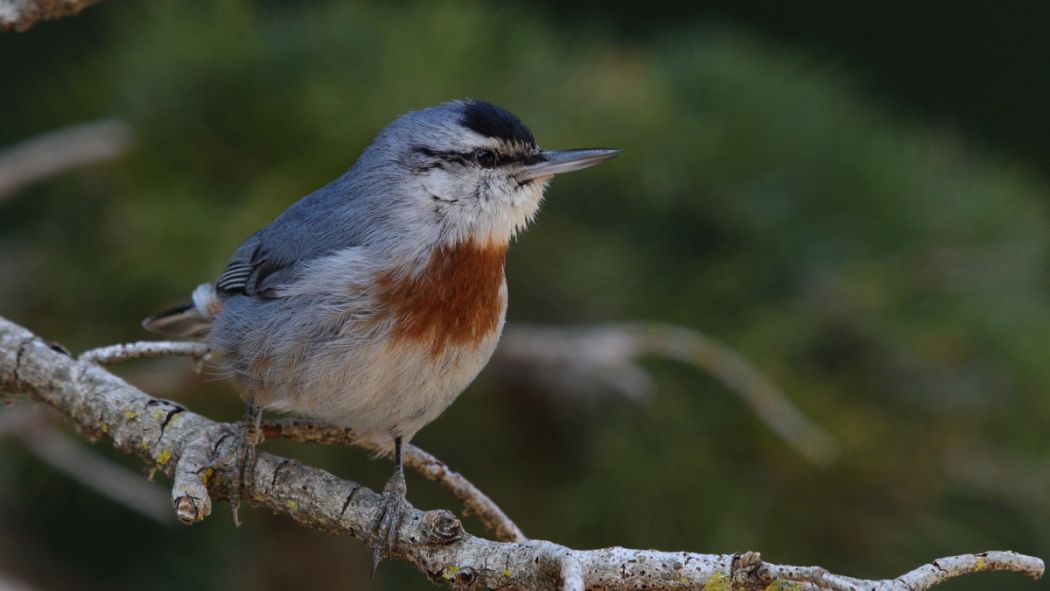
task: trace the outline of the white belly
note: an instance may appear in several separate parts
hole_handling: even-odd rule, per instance
[[[339,352],[337,345],[301,365],[297,373],[304,378],[299,384],[286,384],[282,392],[272,391],[261,402],[271,409],[298,413],[341,426],[351,427],[361,433],[400,436],[408,440],[421,428],[439,416],[474,379],[490,358],[497,344],[501,330],[496,330],[477,346],[449,345],[440,355],[434,356],[429,346],[402,342],[394,345],[384,338],[381,345]]]

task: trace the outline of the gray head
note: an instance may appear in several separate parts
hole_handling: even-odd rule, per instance
[[[438,243],[452,244],[470,241],[493,244],[505,244],[534,217],[550,178],[555,174],[585,168],[613,157],[620,151],[604,149],[546,151],[539,148],[531,132],[516,116],[498,106],[482,101],[468,100],[451,102],[404,115],[384,129],[362,156],[351,172],[370,179],[373,187],[380,176],[384,187],[396,187],[395,195],[375,196],[375,205],[387,210],[387,215],[414,234],[428,236]]]

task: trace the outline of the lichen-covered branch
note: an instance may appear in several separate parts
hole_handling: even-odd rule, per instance
[[[51,20],[77,14],[82,10],[101,1],[102,0],[0,0],[0,31],[25,31],[40,21]]]
[[[940,559],[890,580],[861,580],[832,574],[817,567],[782,566],[763,562],[757,555],[706,554],[613,548],[579,551],[546,541],[498,542],[469,535],[448,510],[422,511],[410,508],[396,535],[393,557],[407,560],[431,581],[456,588],[628,590],[632,589],[760,589],[921,591],[954,576],[988,570],[1012,571],[1039,578],[1044,570],[1041,559],[1008,552],[991,552]],[[135,388],[97,365],[78,360],[0,317],[0,393],[10,397],[22,393],[65,414],[88,438],[110,437],[117,449],[140,457],[176,481],[175,504],[188,521],[203,519],[212,500],[228,499],[235,477],[236,437],[224,436],[224,427],[173,402],[157,399]],[[364,486],[295,461],[260,452],[246,501],[288,516],[309,527],[364,539],[381,506],[381,497]]]

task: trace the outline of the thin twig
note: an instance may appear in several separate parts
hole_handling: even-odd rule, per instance
[[[465,514],[473,514],[491,531],[496,539],[503,541],[519,542],[527,539],[521,530],[502,510],[498,505],[468,480],[431,454],[412,444],[406,444],[403,448],[405,465],[428,479],[436,482],[456,497],[463,505]],[[285,419],[264,422],[261,427],[266,439],[283,438],[301,442],[328,445],[353,445],[376,453],[389,454],[391,450],[370,439],[358,437],[353,430],[302,419]]]
[[[92,349],[81,354],[80,360],[101,365],[111,365],[130,360],[156,358],[170,356],[187,356],[199,361],[206,359],[210,350],[205,344],[196,342],[147,341],[112,345]]]

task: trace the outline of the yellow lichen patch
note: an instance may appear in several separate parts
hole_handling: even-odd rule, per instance
[[[209,483],[210,479],[214,476],[215,472],[213,468],[207,468],[201,475],[201,480],[206,487]]]
[[[447,565],[444,570],[442,574],[442,578],[447,581],[453,580],[459,571],[458,567],[454,565]]]
[[[150,449],[149,439],[145,436],[143,436],[140,441],[140,448],[146,450]]]
[[[131,410],[124,410],[123,416],[125,419],[130,420],[137,418],[140,414],[139,412]]]
[[[987,561],[982,557],[978,557],[975,562],[974,571],[977,572],[981,571],[986,570],[987,566]]]
[[[502,572],[502,576],[507,577],[509,577],[508,578],[512,576],[512,572],[508,569],[504,569]]]
[[[166,464],[171,460],[172,454],[169,449],[164,449],[156,456],[155,461],[157,464],[162,466]]]
[[[706,591],[730,591],[732,582],[729,576],[722,573],[716,573],[709,577],[704,585],[703,590]]]
[[[286,505],[289,510],[294,512],[299,510],[299,506],[297,502],[293,500],[287,500]]]
[[[164,415],[164,413],[158,410],[154,411],[151,415],[153,419],[157,420],[161,420],[161,419]]]
[[[106,434],[110,431],[110,427],[108,424],[104,422],[100,422],[98,426],[98,429],[101,433]]]

